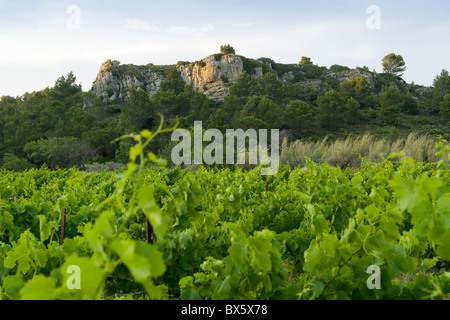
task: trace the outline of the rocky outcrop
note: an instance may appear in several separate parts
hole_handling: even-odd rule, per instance
[[[244,70],[243,62],[239,56],[232,54],[227,55],[211,55],[200,61],[192,64],[184,65],[179,65],[178,69],[186,83],[190,85],[195,89],[203,93],[211,99],[218,101],[223,100],[228,95],[229,87],[237,80]]]
[[[369,84],[373,90],[374,86],[375,87],[377,79],[376,74],[362,69],[351,69],[347,70],[338,72],[330,72],[326,75],[329,77],[336,78],[341,82],[347,82],[353,77],[363,76]]]
[[[164,68],[157,67],[150,64],[145,66],[125,65],[121,65],[120,62],[108,60],[108,61],[102,64],[96,79],[93,84],[91,91],[106,104],[120,103],[124,101],[132,88],[141,88],[147,91],[151,97],[160,90],[161,83],[166,80]]]
[[[132,88],[141,88],[147,91],[151,98],[160,88],[162,82],[167,80],[166,75],[166,71],[171,66],[154,66],[150,64],[145,66],[125,65],[121,65],[120,62],[109,60],[102,64],[96,79],[93,84],[91,91],[106,104],[122,103]],[[177,69],[186,83],[190,85],[195,89],[203,93],[210,99],[220,101],[224,99],[228,94],[229,88],[238,78],[244,71],[243,63],[240,57],[234,54],[224,55],[219,54],[209,56],[195,63],[181,63],[177,65]]]
[[[244,71],[248,72],[252,79],[260,79],[268,72],[276,75],[279,80],[286,84],[292,84],[296,83],[307,86],[313,83],[325,81],[323,77],[336,79],[340,82],[345,82],[356,76],[363,76],[373,89],[379,80],[377,74],[362,68],[351,69],[346,67],[334,65],[328,69],[326,67],[279,64],[268,58],[262,58],[255,60],[233,54],[214,54],[194,63],[186,62],[180,62],[175,66],[157,66],[150,64],[145,66],[127,65],[122,65],[117,61],[109,60],[101,65],[100,69],[91,91],[106,104],[122,103],[133,88],[143,88],[151,97],[160,90],[162,82],[167,80],[167,71],[169,67],[176,67],[184,81],[195,89],[203,93],[210,99],[217,101],[223,101],[228,94],[230,88]],[[409,88],[408,84],[404,84]]]

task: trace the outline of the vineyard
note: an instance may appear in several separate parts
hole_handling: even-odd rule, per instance
[[[308,161],[305,166],[295,168],[283,167],[273,176],[262,176],[258,168],[246,172],[240,168],[215,170],[201,167],[195,172],[178,168],[168,170],[161,166],[163,161],[142,151],[155,135],[145,131],[134,137],[137,145],[131,148],[128,169],[121,172],[86,173],[74,169],[62,170],[35,169],[22,173],[0,172],[0,298],[6,300],[69,299],[242,300],[325,300],[348,299],[356,300],[389,299],[450,299],[450,172],[448,168],[450,148],[443,139],[436,145],[441,161],[434,163],[417,163],[401,154],[378,164],[364,162],[360,169],[349,170]],[[369,285],[370,268],[379,270],[379,286],[374,288]],[[77,288],[71,286],[74,267],[79,270],[80,282]],[[153,234],[150,244],[146,236],[147,230],[147,219]],[[61,234],[62,211],[66,212],[63,240]]]

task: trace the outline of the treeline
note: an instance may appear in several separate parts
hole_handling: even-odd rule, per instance
[[[278,78],[276,72],[281,65],[273,64],[275,72],[266,72],[262,78],[255,78],[246,70],[229,89],[229,94],[222,103],[211,100],[185,83],[175,68],[167,70],[167,80],[152,98],[142,89],[132,90],[122,104],[105,105],[90,92],[83,92],[73,73],[60,77],[51,88],[17,97],[3,96],[0,101],[0,164],[6,169],[19,171],[45,164],[50,168],[80,166],[91,163],[127,163],[131,141],[111,142],[121,135],[146,129],[152,129],[159,125],[159,113],[164,115],[167,126],[173,125],[177,118],[180,122],[180,127],[189,129],[195,121],[203,121],[203,127],[221,129],[279,129],[292,141],[299,140],[318,141],[327,136],[331,139],[345,137],[349,134],[362,134],[369,131],[375,135],[386,135],[392,138],[399,138],[412,131],[446,136],[450,136],[450,75],[445,69],[435,79],[431,91],[405,82],[393,74],[377,74],[377,82],[373,87],[364,76],[355,76],[343,82],[323,76],[323,68],[306,61],[306,69],[310,77],[309,81],[286,83]],[[167,155],[170,137],[166,136],[154,141],[150,148],[154,153]],[[336,71],[339,66],[332,66]]]

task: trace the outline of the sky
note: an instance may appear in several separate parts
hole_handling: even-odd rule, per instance
[[[382,72],[381,59],[390,53],[402,55],[407,65],[403,78],[409,83],[431,86],[435,77],[444,69],[450,71],[450,0],[423,1],[386,0],[313,0],[309,1],[291,0],[266,1],[242,0],[177,1],[173,0],[146,1],[86,0],[61,1],[39,0],[0,0],[0,95],[20,96],[26,93],[53,87],[58,78],[72,72],[85,91],[90,90],[102,63],[109,59],[118,60],[123,64],[143,65],[150,63],[157,65],[175,64],[179,61],[196,61],[220,51],[220,45],[231,44],[238,54],[251,58],[267,57],[279,63],[298,63],[302,56],[310,57],[314,64],[328,67],[337,64],[353,68],[367,66],[371,70]]]

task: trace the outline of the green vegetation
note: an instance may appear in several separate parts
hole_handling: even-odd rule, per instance
[[[220,50],[221,54],[226,55],[230,54],[234,54],[236,53],[234,48],[228,44],[224,45],[223,44],[220,48]]]
[[[450,292],[450,233],[449,224],[450,188],[450,156],[444,154],[450,150],[444,139],[437,143],[437,162],[425,164],[399,154],[397,164],[387,160],[377,164],[364,163],[360,169],[352,170],[308,161],[303,168],[282,167],[275,176],[261,176],[259,170],[209,170],[201,167],[196,173],[178,168],[170,170],[145,165],[164,166],[164,161],[144,151],[146,146],[160,135],[173,130],[160,127],[155,132],[145,131],[125,136],[134,141],[130,149],[128,166],[118,175],[112,172],[89,174],[72,169],[51,171],[43,168],[18,174],[6,171],[0,172],[0,299],[97,300],[131,299],[234,300],[276,299],[325,300],[349,299],[360,300],[395,300],[448,299]],[[369,287],[370,268],[379,268],[380,286],[375,289]],[[67,213],[65,239],[60,239],[61,211],[64,207]],[[154,235],[151,242],[146,237],[146,218],[152,224]],[[80,279],[72,279],[71,266],[79,267],[82,272]]]
[[[397,76],[401,76],[406,69],[405,64],[405,63],[402,56],[401,55],[397,55],[393,53],[391,53],[386,56],[382,59],[383,72],[390,74],[396,75]]]
[[[311,60],[311,58],[303,56],[301,59],[302,60],[298,63],[301,65],[311,65],[313,64]]]
[[[178,118],[181,128],[190,129],[195,121],[203,121],[204,128],[217,128],[221,130],[243,128],[280,129],[282,136],[288,138],[286,148],[297,141],[308,143],[320,142],[326,137],[331,142],[351,136],[361,139],[368,132],[375,138],[385,139],[390,142],[405,138],[413,132],[422,135],[450,138],[450,77],[448,71],[444,70],[434,78],[433,87],[427,88],[413,84],[408,84],[395,74],[370,72],[367,67],[352,70],[345,66],[333,65],[329,69],[313,64],[310,58],[304,56],[299,64],[280,64],[269,58],[250,59],[239,55],[243,62],[244,71],[236,81],[232,82],[224,76],[221,80],[229,87],[229,94],[224,101],[209,100],[203,93],[196,91],[185,83],[175,66],[142,66],[122,65],[117,61],[110,61],[106,67],[120,75],[135,77],[142,80],[143,75],[148,71],[163,72],[166,80],[161,85],[161,90],[150,98],[145,90],[137,88],[122,99],[106,104],[91,92],[83,92],[72,73],[58,78],[53,87],[16,97],[3,96],[0,100],[0,163],[4,168],[19,171],[45,164],[52,168],[66,168],[73,165],[80,167],[96,163],[126,163],[126,147],[117,142],[111,143],[116,137],[146,129],[153,130],[157,128],[157,114],[161,112],[171,125]],[[148,149],[158,155],[169,155],[170,137],[158,137]],[[52,148],[52,156],[44,154],[44,145],[71,140],[77,152],[61,146]],[[179,62],[178,66],[192,64],[187,62]],[[224,51],[231,52],[231,48],[223,46]],[[224,53],[216,55],[220,59]],[[202,60],[195,63],[201,65]]]
[[[318,164],[322,164],[326,163],[337,166],[343,169],[349,167],[355,169],[360,169],[364,164],[364,160],[373,163],[382,163],[390,154],[404,152],[417,162],[429,163],[438,161],[435,150],[437,139],[428,135],[420,135],[413,133],[404,138],[398,138],[394,140],[386,138],[376,138],[372,135],[368,133],[364,135],[355,137],[350,136],[344,139],[338,139],[331,142],[327,137],[322,140],[315,142],[310,142],[298,140],[288,145],[286,138],[284,142],[281,151],[281,160],[282,164],[287,164],[293,167],[299,166],[302,167],[306,165],[308,158]]]

